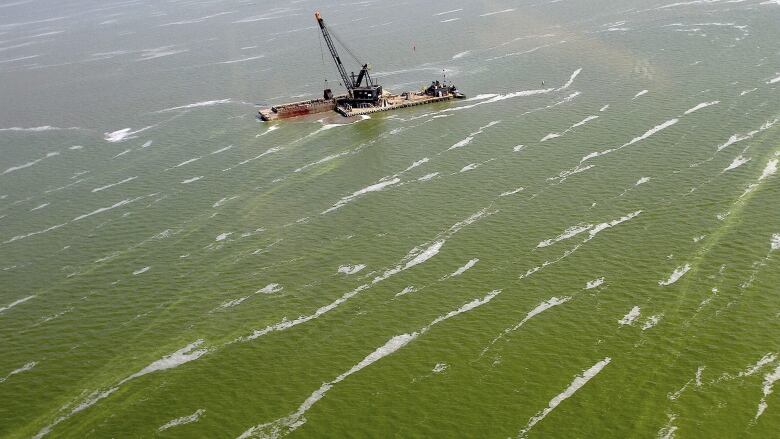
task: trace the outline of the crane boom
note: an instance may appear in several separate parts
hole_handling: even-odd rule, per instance
[[[354,86],[341,61],[335,46],[331,38],[323,19],[319,11],[315,12],[315,17],[318,23],[325,41],[334,60],[342,80],[343,84],[347,89],[351,96]]]

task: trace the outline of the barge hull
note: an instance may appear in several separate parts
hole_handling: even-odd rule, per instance
[[[408,99],[394,96],[387,100],[385,105],[375,106],[363,108],[351,108],[338,105],[335,109],[340,115],[347,117],[366,115],[377,112],[390,111],[403,108],[434,103],[439,102],[448,101],[454,98],[453,94],[439,97],[428,97],[418,98],[416,97]]]
[[[423,93],[407,92],[401,95],[395,95],[386,92],[378,104],[355,107],[349,104],[345,96],[339,96],[332,99],[320,99],[283,104],[259,111],[259,117],[264,121],[270,121],[291,118],[311,114],[333,111],[345,117],[352,117],[416,106],[446,101],[463,97],[459,94],[449,93],[439,96],[431,96]]]
[[[278,119],[286,119],[311,114],[321,113],[335,110],[337,105],[337,99],[331,99],[327,100],[323,99],[316,99],[314,100],[304,101],[285,104],[274,106],[269,109],[263,109],[259,111],[259,117],[265,121],[270,121]]]

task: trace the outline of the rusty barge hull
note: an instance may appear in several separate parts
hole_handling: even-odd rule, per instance
[[[261,119],[265,121],[271,121],[279,119],[284,119],[297,117],[312,114],[335,111],[339,97],[332,99],[318,99],[296,102],[274,106],[270,108],[260,110],[258,114]]]

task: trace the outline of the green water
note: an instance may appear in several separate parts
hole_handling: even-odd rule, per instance
[[[19,2],[0,6],[0,437],[531,437],[775,437],[780,424],[780,249],[780,140],[779,73],[780,5],[764,1],[443,2],[296,2],[283,6],[228,0],[217,2]],[[348,120],[330,115],[266,124],[253,118],[258,106],[320,96],[325,76],[335,88],[335,69],[321,53],[312,13],[317,8],[350,49],[372,64],[374,76],[389,90],[416,89],[444,73],[471,99]]]

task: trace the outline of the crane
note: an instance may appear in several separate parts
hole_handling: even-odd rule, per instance
[[[357,107],[377,104],[382,96],[382,89],[381,85],[375,84],[371,78],[368,69],[368,64],[363,64],[359,73],[356,77],[353,71],[351,76],[348,76],[334,43],[331,38],[330,33],[319,11],[315,11],[315,16],[327,46],[335,63],[343,84],[347,90],[348,97],[350,104]],[[332,93],[326,90],[325,95],[326,99],[332,98]],[[365,87],[363,84],[365,78]]]

